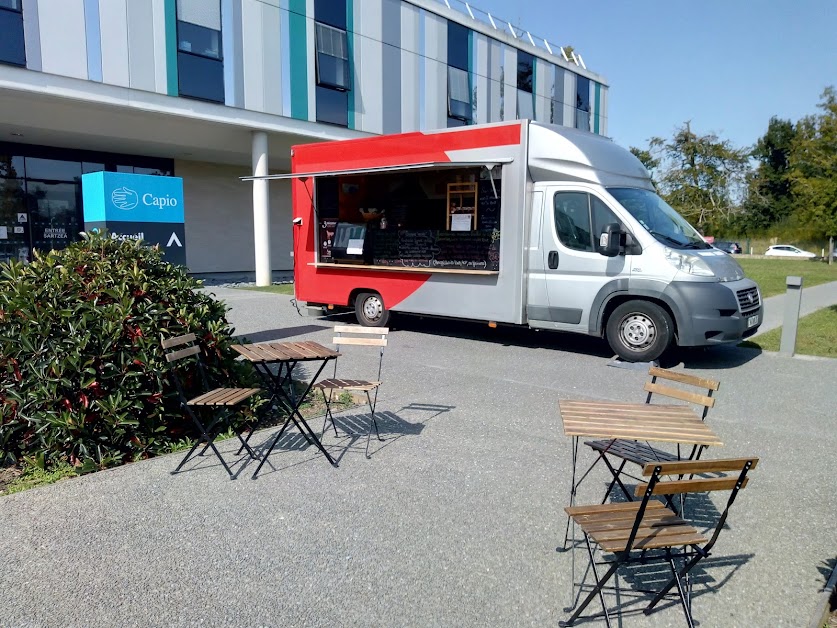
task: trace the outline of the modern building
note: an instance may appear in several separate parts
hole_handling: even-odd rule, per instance
[[[289,183],[241,183],[240,175],[288,171],[290,148],[294,144],[525,118],[581,128],[607,135],[607,86],[603,78],[587,70],[580,57],[484,12],[453,0],[0,0],[0,259],[28,257],[33,249],[63,248],[82,228],[81,174],[103,170],[183,177],[188,267],[192,273],[252,273],[261,263],[261,270],[286,271],[292,267]]]

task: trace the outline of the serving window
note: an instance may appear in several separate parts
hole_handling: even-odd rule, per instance
[[[483,167],[467,167],[430,170],[320,176],[315,179],[315,202],[318,225],[318,262],[329,264],[360,264],[369,266],[460,270],[499,271],[501,208],[501,165],[490,169]]]

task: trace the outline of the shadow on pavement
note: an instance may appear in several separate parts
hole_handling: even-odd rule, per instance
[[[242,342],[254,343],[276,341],[290,337],[303,335],[317,332],[328,328],[328,326],[322,325],[302,325],[280,329],[276,329],[236,336],[237,339]]]
[[[409,331],[417,333],[446,336],[501,344],[505,346],[515,346],[581,353],[601,357],[611,358],[614,354],[603,339],[578,334],[501,325],[492,329],[485,323],[469,321],[405,315],[400,315],[393,320],[391,328],[397,331]]]

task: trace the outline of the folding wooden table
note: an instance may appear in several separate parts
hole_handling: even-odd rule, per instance
[[[315,445],[335,468],[337,463],[323,446],[298,409],[309,393],[320,374],[328,362],[339,357],[340,353],[311,341],[303,342],[276,342],[242,345],[233,345],[232,348],[253,364],[254,368],[264,381],[271,394],[271,402],[287,413],[288,417],[261,460],[252,477],[254,480],[291,421],[297,428],[310,444]],[[319,362],[319,368],[301,395],[297,397],[294,388],[293,370],[299,362]],[[279,365],[275,374],[271,369],[272,365]]]
[[[599,461],[603,459],[628,500],[632,499],[630,492],[619,479],[619,473],[606,458],[606,450],[599,453],[599,457],[577,482],[576,480],[579,437],[592,437],[616,440],[621,439],[664,442],[691,445],[690,459],[698,457],[705,447],[724,445],[718,437],[688,405],[662,405],[639,403],[624,403],[609,401],[559,400],[559,409],[563,426],[564,434],[573,438],[572,453],[572,477],[570,506],[574,505],[577,488]]]

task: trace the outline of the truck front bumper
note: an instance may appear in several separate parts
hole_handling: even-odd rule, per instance
[[[690,282],[673,282],[665,290],[666,295],[677,307],[677,341],[679,346],[702,346],[737,342],[754,334],[763,321],[763,309],[760,292],[757,285],[748,278],[732,282],[712,283]]]

